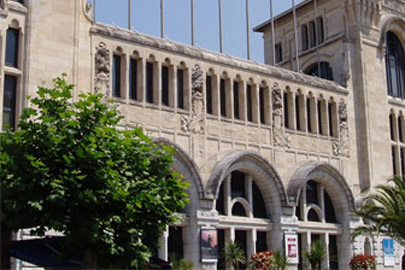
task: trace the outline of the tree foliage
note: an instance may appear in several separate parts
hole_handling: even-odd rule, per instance
[[[35,227],[34,234],[43,236],[46,230],[52,229],[65,233],[65,247],[82,255],[89,251],[96,257],[98,264],[104,267],[125,267],[131,265],[137,265],[148,259],[150,251],[145,242],[146,239],[156,238],[167,225],[175,221],[174,212],[180,212],[187,204],[186,184],[181,181],[181,176],[171,170],[173,149],[166,146],[157,146],[139,129],[125,129],[118,126],[122,118],[114,106],[105,101],[101,94],[82,94],[77,102],[72,102],[72,90],[74,86],[66,83],[65,78],[61,77],[54,80],[54,89],[40,87],[35,98],[30,99],[32,106],[23,111],[17,132],[6,131],[0,134],[1,222],[3,229],[16,230]]]
[[[367,198],[368,203],[361,207],[357,213],[357,215],[363,218],[367,224],[356,229],[352,236],[353,238],[363,233],[382,233],[395,239],[402,245],[405,246],[405,178],[396,177],[395,177],[389,181],[388,185],[380,185],[376,187],[377,192]]]

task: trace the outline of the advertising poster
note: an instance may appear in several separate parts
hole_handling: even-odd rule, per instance
[[[290,264],[298,264],[299,262],[298,237],[297,235],[287,234],[285,236],[285,247],[286,255]]]
[[[216,229],[210,228],[202,228],[201,231],[201,236],[200,240],[201,246],[201,258],[203,262],[206,261],[210,261],[217,260],[218,256],[218,242],[217,233]]]
[[[394,247],[394,243],[393,239],[383,239],[383,243],[384,261],[384,266],[394,266],[395,264]]]

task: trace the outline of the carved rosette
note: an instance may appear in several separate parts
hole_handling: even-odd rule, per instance
[[[290,148],[290,141],[289,137],[285,134],[283,126],[283,111],[282,92],[278,84],[276,83],[275,82],[272,88],[272,92],[273,126],[273,134],[274,142],[275,146],[284,147]]]
[[[95,80],[94,78],[95,91],[106,95],[107,96],[109,96],[110,78],[110,52],[106,47],[106,46],[103,42],[99,42],[101,43],[96,47],[95,62]]]
[[[339,157],[344,156],[348,156],[349,154],[349,138],[348,121],[347,106],[343,99],[341,99],[339,103],[339,109],[338,107],[339,115],[339,135],[338,140],[333,142],[333,151],[334,155]]]
[[[182,131],[189,133],[200,134],[204,134],[205,120],[205,107],[203,91],[203,84],[204,80],[203,73],[200,66],[197,64],[193,67],[192,74],[192,109],[191,116],[183,116],[181,120],[181,127]]]

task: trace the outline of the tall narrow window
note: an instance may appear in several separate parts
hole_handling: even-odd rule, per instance
[[[117,55],[114,55],[113,58],[112,85],[112,95],[115,97],[121,97],[121,56]]]
[[[403,137],[403,129],[402,125],[403,123],[403,119],[401,115],[399,118],[398,116],[398,132],[399,140],[400,142],[404,142]]]
[[[297,95],[295,98],[295,104],[296,120],[296,128],[297,130],[301,130],[301,115],[300,106],[301,108],[300,96]]]
[[[277,43],[275,46],[275,62],[278,63],[282,61],[283,60],[282,47],[281,43]]]
[[[177,107],[183,109],[184,109],[184,70],[182,69],[178,69],[177,72]]]
[[[18,62],[19,42],[19,30],[11,28],[10,27],[7,31],[6,44],[6,50],[5,65],[14,67],[18,67]]]
[[[403,47],[400,41],[396,35],[391,32],[387,32],[387,36],[386,41],[387,45],[386,60],[386,66],[388,89],[388,94],[396,97],[400,97],[405,98],[405,59]]]
[[[402,176],[405,176],[405,148],[400,148],[400,160],[401,170]]]
[[[319,134],[323,135],[322,134],[324,133],[323,126],[323,120],[322,122],[323,117],[322,106],[322,102],[323,101],[319,100],[317,102],[317,108],[318,124]]]
[[[208,114],[212,114],[213,113],[212,106],[212,78],[211,76],[207,76],[206,79],[206,109]]]
[[[308,29],[307,25],[302,25],[301,29],[302,41],[302,50],[304,51],[308,50]]]
[[[17,82],[17,78],[13,76],[5,75],[4,78],[4,90],[3,111],[3,127],[8,127],[13,129],[13,131],[15,127],[16,109],[16,100]]]
[[[315,25],[314,21],[311,21],[309,24],[309,47],[311,48],[315,47],[316,43],[316,32]]]
[[[130,60],[129,81],[129,95],[132,100],[138,100],[137,90],[138,80],[138,60],[136,59],[132,59]]]
[[[319,17],[316,19],[317,25],[316,24],[317,30],[317,43],[318,45],[324,42],[324,35],[323,26],[324,28],[323,22],[323,18],[321,17]]]
[[[287,128],[291,127],[290,126],[289,119],[289,115],[288,98],[288,93],[286,92],[285,91],[283,95],[284,111],[284,126]]]
[[[221,116],[225,117],[227,116],[226,111],[226,84],[224,79],[221,79],[220,82],[220,104]]]
[[[311,109],[312,111],[311,104],[311,99],[308,97],[306,100],[307,117],[307,128],[309,133],[312,133],[313,131],[312,123],[311,118]]]
[[[169,68],[166,66],[162,66],[161,75],[161,84],[162,90],[161,97],[162,105],[167,106],[169,105]]]
[[[328,103],[328,110],[329,126],[329,135],[331,136],[335,136],[333,125],[334,125],[333,114],[333,105],[332,103]]]
[[[398,175],[397,165],[397,161],[396,148],[395,146],[392,146],[392,159],[393,173],[394,175]]]
[[[153,63],[146,63],[146,101],[149,103],[153,103],[154,101],[154,94],[153,92],[154,88],[153,81],[154,83],[153,68]]]
[[[390,135],[391,141],[395,141],[395,135],[394,126],[395,124],[394,119],[395,119],[393,114],[390,114],[389,119],[390,131]]]
[[[262,124],[265,124],[265,109],[264,92],[264,88],[260,87],[259,90],[259,98],[260,114],[260,120]]]
[[[239,108],[239,83],[235,81],[233,85],[233,92],[234,110],[234,118],[236,119],[240,119]]]
[[[253,121],[253,103],[252,105],[253,100],[252,93],[252,89],[251,85],[247,85],[247,94],[246,92],[247,98],[247,120],[251,122]]]

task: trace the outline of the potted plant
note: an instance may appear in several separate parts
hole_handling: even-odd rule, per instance
[[[318,241],[313,241],[315,242],[312,242],[309,250],[304,250],[302,254],[304,259],[307,260],[311,267],[311,270],[321,270],[321,266],[322,262],[327,256],[327,250],[325,246],[322,242]]]
[[[236,243],[231,242],[227,242],[225,246],[223,251],[225,259],[226,262],[232,265],[235,270],[239,270],[239,264],[245,264],[246,262],[246,256],[244,250]]]
[[[376,268],[375,256],[368,254],[361,254],[353,256],[353,257],[350,262],[350,269],[353,270],[372,270]]]
[[[285,270],[288,264],[288,258],[285,256],[283,254],[280,250],[276,250],[273,255],[274,259],[274,270]]]

